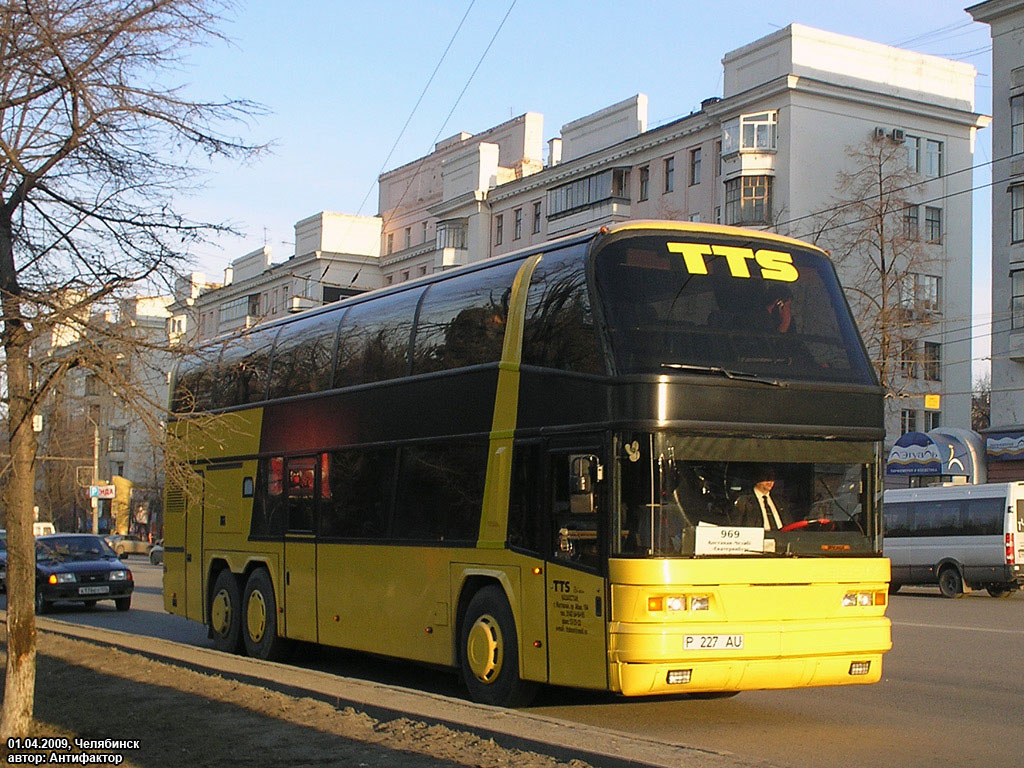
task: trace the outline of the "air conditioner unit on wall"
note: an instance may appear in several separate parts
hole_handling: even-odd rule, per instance
[[[876,127],[874,130],[874,139],[879,140],[884,139],[886,135],[886,130],[882,127]]]
[[[891,133],[891,137],[894,142],[899,143],[903,143],[905,140],[905,133],[903,129],[893,128]]]

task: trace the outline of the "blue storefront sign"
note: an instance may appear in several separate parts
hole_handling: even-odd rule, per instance
[[[986,436],[986,453],[988,461],[993,462],[1018,461],[1024,460],[1024,433],[1017,431],[1005,433],[991,433]]]

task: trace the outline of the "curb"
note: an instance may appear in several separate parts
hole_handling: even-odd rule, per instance
[[[517,710],[500,708],[445,696],[236,655],[162,639],[37,617],[37,629],[83,641],[107,645],[154,659],[179,663],[199,671],[209,672],[295,696],[307,696],[339,707],[352,706],[382,720],[406,716],[491,738],[504,747],[546,754],[561,760],[580,759],[600,768],[641,765],[656,768],[745,768],[755,765],[734,755],[646,739],[634,735]],[[6,611],[0,611],[0,621],[6,622]]]

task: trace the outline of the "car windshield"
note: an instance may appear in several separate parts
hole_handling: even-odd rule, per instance
[[[94,559],[100,557],[116,557],[116,555],[102,538],[98,536],[58,536],[45,538],[37,543],[43,548],[45,555],[71,559]]]

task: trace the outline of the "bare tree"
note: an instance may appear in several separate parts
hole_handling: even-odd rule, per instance
[[[849,170],[839,172],[832,206],[814,217],[813,231],[798,234],[830,251],[889,403],[920,395],[917,379],[937,377],[938,360],[932,358],[923,340],[934,329],[941,299],[941,252],[931,245],[941,240],[941,231],[934,231],[933,222],[920,220],[923,207],[915,201],[921,193],[922,178],[908,165],[907,147],[887,137],[879,137],[848,148]]]
[[[974,381],[971,404],[971,412],[972,430],[980,431],[991,426],[991,377],[989,373]]]
[[[196,182],[195,156],[249,158],[260,149],[228,134],[226,128],[255,114],[258,108],[246,101],[200,102],[164,82],[175,75],[183,51],[214,38],[228,0],[18,0],[0,6],[0,300],[3,328],[0,338],[5,355],[7,421],[11,459],[5,489],[8,541],[7,667],[0,738],[27,735],[33,718],[35,669],[34,568],[32,517],[37,440],[31,425],[41,401],[71,368],[87,365],[111,387],[124,387],[126,380],[116,352],[135,347],[112,326],[94,322],[94,308],[136,290],[140,283],[171,278],[183,269],[188,249],[220,227],[189,220],[174,210],[174,198]],[[39,361],[31,354],[37,339],[70,328],[80,341],[63,356]]]

